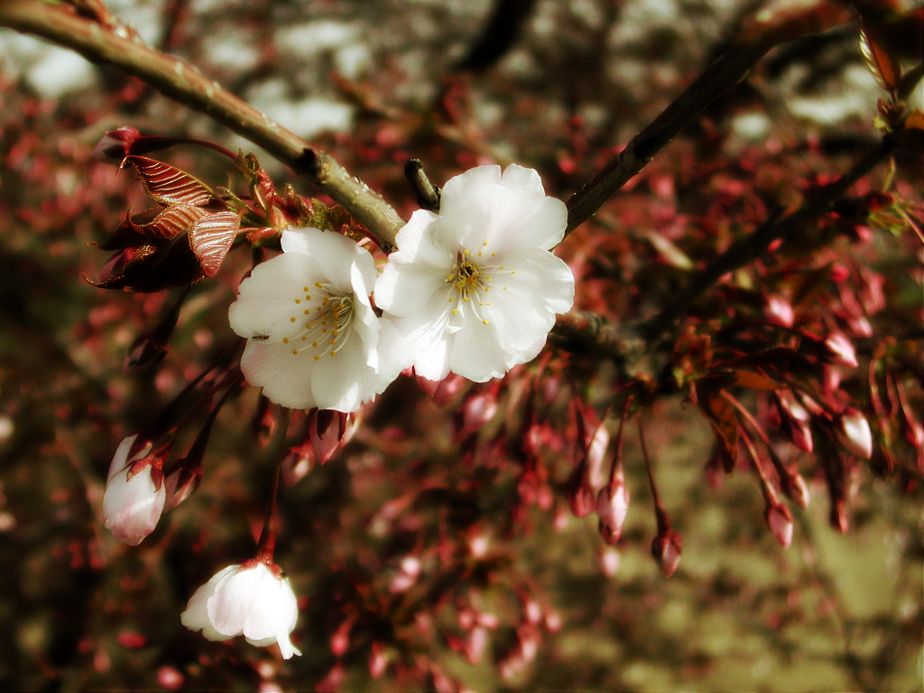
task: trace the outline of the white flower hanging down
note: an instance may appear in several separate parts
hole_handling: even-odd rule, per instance
[[[181,623],[190,630],[201,631],[204,637],[213,641],[225,640],[241,635],[252,645],[265,646],[277,643],[285,660],[302,653],[291,643],[290,636],[296,624],[298,613],[297,601],[288,579],[283,577],[279,568],[258,560],[253,560],[241,565],[231,565],[221,570],[193,594],[181,616]]]
[[[439,214],[418,209],[396,237],[397,251],[391,254],[375,288],[376,302],[407,340],[407,348],[417,374],[435,381],[443,378],[451,371],[478,383],[503,375],[513,366],[530,361],[542,350],[557,315],[570,309],[574,298],[574,278],[568,265],[549,251],[563,239],[567,221],[567,207],[559,200],[546,196],[537,171],[512,164],[502,172],[499,166],[479,166],[449,180],[443,187]]]
[[[264,395],[277,404],[294,409],[316,408],[352,412],[384,390],[401,369],[399,348],[391,347],[384,350],[391,358],[381,358],[380,340],[398,336],[376,316],[368,298],[377,277],[372,256],[353,241],[337,233],[307,228],[283,231],[281,239],[283,253],[255,267],[251,275],[241,283],[238,298],[230,307],[229,316],[232,329],[239,335],[249,338],[240,365],[249,384],[262,387]]]

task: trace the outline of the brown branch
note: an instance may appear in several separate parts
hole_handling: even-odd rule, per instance
[[[744,31],[744,38],[737,42],[717,59],[644,129],[590,181],[568,200],[568,232],[594,216],[604,203],[645,167],[664,146],[695,119],[703,110],[742,81],[754,65],[774,46],[828,29],[842,20],[843,14],[826,7],[821,10],[812,9],[813,15],[791,17],[778,26],[759,27]]]
[[[35,0],[0,1],[0,25],[43,38],[76,51],[92,62],[110,64],[140,79],[161,92],[188,107],[206,114],[265,150],[300,173],[308,176],[318,187],[346,209],[387,249],[393,244],[395,235],[404,223],[395,210],[365,184],[352,176],[330,155],[312,148],[307,142],[234,95],[186,62],[151,48],[126,31],[127,39],[97,22],[78,16],[66,8]]]

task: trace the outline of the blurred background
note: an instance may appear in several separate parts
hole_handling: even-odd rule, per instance
[[[149,133],[195,136],[254,152],[247,142],[119,72],[13,31],[0,29],[0,565],[0,686],[6,690],[411,690],[415,689],[694,690],[921,690],[923,550],[919,488],[859,470],[848,533],[831,529],[822,477],[806,462],[812,503],[796,517],[794,544],[784,551],[764,527],[760,491],[746,472],[718,480],[703,473],[713,445],[709,424],[680,395],[662,400],[648,426],[662,496],[684,538],[681,568],[667,580],[647,553],[655,523],[634,427],[626,435],[626,473],[633,500],[623,541],[615,548],[601,542],[594,518],[577,519],[568,512],[567,481],[574,459],[566,440],[548,446],[538,481],[492,450],[498,435],[518,422],[527,377],[511,378],[497,394],[498,412],[479,432],[466,430],[462,405],[485,388],[467,385],[435,402],[404,377],[364,417],[354,439],[325,466],[293,465],[282,493],[283,525],[277,556],[301,600],[295,639],[305,655],[283,663],[276,651],[234,642],[212,644],[181,627],[178,617],[192,591],[222,566],[249,558],[260,527],[272,466],[260,428],[273,424],[252,388],[222,411],[210,441],[202,486],[135,549],[115,542],[101,524],[101,503],[108,463],[120,439],[138,430],[216,355],[233,343],[226,312],[249,258],[233,256],[217,278],[193,287],[161,365],[141,373],[125,364],[133,340],[155,324],[177,293],[130,294],[92,286],[108,255],[94,246],[113,232],[127,211],[145,209],[144,191],[130,173],[91,158],[104,131],[124,125]],[[312,0],[300,3],[112,0],[107,7],[147,42],[186,59],[275,119],[329,152],[378,190],[405,216],[417,206],[401,171],[408,157],[420,157],[435,183],[481,162],[518,162],[538,168],[550,194],[566,199],[703,69],[760,3],[725,0],[466,0]],[[880,92],[858,49],[855,25],[773,51],[742,86],[714,105],[560,251],[579,273],[578,303],[630,316],[670,299],[671,280],[704,246],[684,246],[687,230],[708,216],[744,223],[759,222],[769,201],[797,202],[800,181],[838,174],[878,136],[872,125]],[[893,329],[920,307],[920,245],[885,233],[868,250],[843,247],[908,276],[894,282]],[[175,148],[163,158],[213,185],[240,184],[226,162],[204,150]],[[541,399],[551,421],[568,422],[570,391],[556,352]],[[900,190],[920,203],[920,170],[898,169]],[[299,181],[259,150],[255,151],[278,185]],[[605,401],[599,372],[581,392],[592,405]],[[613,233],[604,247],[590,240],[602,229]],[[908,102],[924,104],[920,88]]]

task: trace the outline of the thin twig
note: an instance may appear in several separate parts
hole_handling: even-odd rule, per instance
[[[92,62],[111,64],[142,80],[162,93],[191,108],[206,114],[270,153],[274,157],[306,176],[347,210],[386,248],[392,246],[396,232],[405,224],[396,211],[364,183],[353,177],[331,156],[313,148],[304,140],[237,97],[184,61],[151,48],[136,38],[124,38],[101,24],[79,16],[65,8],[36,0],[22,0],[15,2],[0,2],[0,25],[38,36],[74,50]]]
[[[776,210],[752,233],[739,239],[698,274],[682,292],[660,313],[643,326],[642,333],[650,339],[656,337],[687,312],[695,300],[705,291],[714,285],[723,275],[745,266],[764,254],[775,241],[794,235],[832,209],[837,201],[860,179],[890,155],[894,146],[893,139],[886,137],[880,145],[857,162],[849,171],[836,181],[822,188],[799,209],[786,217],[780,217],[780,210]]]
[[[717,59],[648,125],[632,138],[625,148],[608,163],[599,173],[568,200],[568,232],[593,217],[603,204],[634,176],[638,174],[677,134],[695,120],[703,110],[742,81],[755,64],[771,49],[778,44],[805,37],[831,28],[830,23],[839,19],[839,15],[823,16],[820,12],[817,17],[810,17],[802,24],[746,32],[744,39],[734,45]]]

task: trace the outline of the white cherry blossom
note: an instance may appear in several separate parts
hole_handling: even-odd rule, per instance
[[[103,510],[105,526],[117,540],[133,546],[137,545],[154,530],[164,508],[166,493],[161,471],[150,462],[138,462],[151,450],[147,449],[129,459],[129,454],[138,436],[134,435],[122,439],[111,462],[103,499]]]
[[[302,652],[291,643],[290,634],[294,629],[298,615],[297,601],[288,579],[283,577],[278,566],[255,559],[241,565],[231,565],[216,573],[210,580],[195,591],[181,615],[181,623],[190,630],[201,631],[206,639],[214,641],[226,640],[241,635],[252,645],[265,646],[278,643],[282,655],[286,660]]]
[[[564,236],[568,211],[562,201],[546,196],[540,178],[534,170],[511,164],[502,172],[500,166],[479,166],[448,180],[442,191],[439,214],[418,209],[396,236],[397,251],[391,254],[375,289],[376,303],[407,340],[409,357],[418,376],[439,381],[451,371],[478,383],[502,376],[513,366],[530,361],[540,352],[555,321],[555,315],[569,310],[573,302],[574,280],[569,266],[549,252]]]
[[[262,387],[264,395],[281,406],[298,409],[319,408],[351,413],[380,393],[396,377],[402,366],[396,359],[402,356],[400,349],[391,345],[386,351],[392,359],[381,359],[380,341],[398,340],[397,333],[377,317],[368,298],[377,276],[371,254],[343,235],[311,228],[284,230],[281,240],[283,253],[255,267],[251,275],[241,283],[237,300],[230,306],[229,317],[232,330],[248,340],[240,365],[249,384]]]

